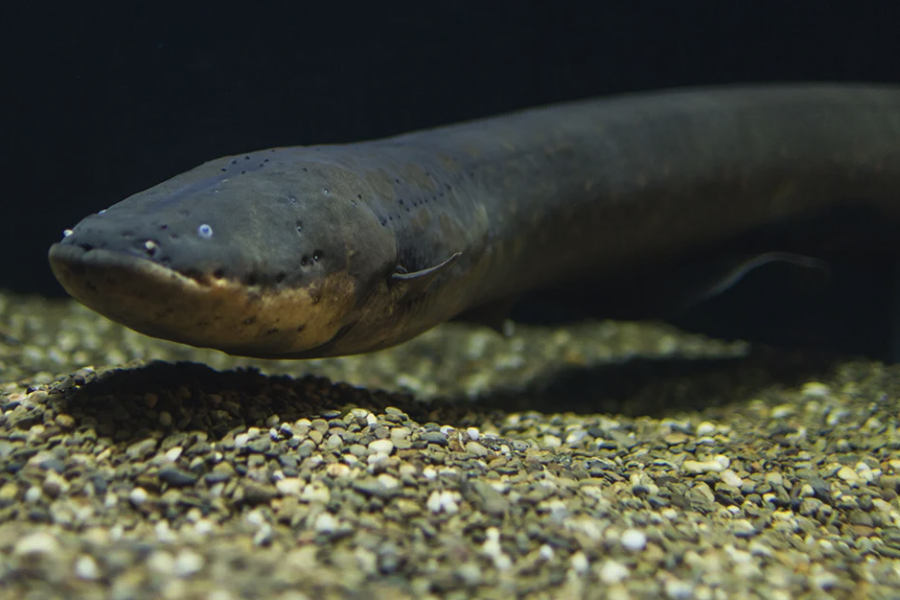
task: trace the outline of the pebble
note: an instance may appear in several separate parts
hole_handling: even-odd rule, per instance
[[[851,484],[859,484],[861,479],[857,471],[850,467],[844,466],[839,469],[837,473],[837,477]]]
[[[130,492],[129,496],[129,500],[135,505],[141,505],[147,501],[149,497],[148,493],[145,489],[140,487],[136,487]]]
[[[580,551],[573,553],[569,560],[571,567],[575,573],[582,575],[586,574],[590,568],[590,564],[586,555],[583,552]]]
[[[721,471],[719,475],[722,481],[728,485],[735,488],[739,488],[743,486],[743,481],[732,469],[726,469]]]
[[[600,580],[607,585],[611,585],[620,583],[629,577],[630,571],[626,565],[619,561],[612,559],[606,559],[600,567],[599,574]]]
[[[549,434],[542,437],[541,441],[542,447],[550,449],[554,449],[558,448],[562,446],[562,442],[561,438],[555,435]]]
[[[475,456],[482,457],[486,456],[491,453],[486,447],[479,443],[474,441],[470,441],[465,444],[466,452]]]
[[[336,518],[328,512],[320,513],[315,521],[314,530],[320,533],[331,533],[338,529],[339,524]]]
[[[665,590],[666,596],[672,600],[688,600],[694,597],[694,588],[692,584],[688,582],[676,579],[671,579],[665,583]]]
[[[90,581],[94,581],[100,578],[101,574],[99,566],[96,560],[91,555],[79,555],[75,561],[74,566],[75,575],[80,579]]]
[[[717,460],[709,460],[703,461],[687,460],[682,464],[682,468],[685,472],[695,474],[711,472],[721,472],[727,467],[721,462]]]
[[[13,555],[17,556],[40,555],[51,555],[59,552],[60,545],[56,537],[48,532],[39,531],[28,535],[16,541],[13,547]]]
[[[275,483],[277,491],[282,495],[287,496],[299,496],[303,487],[303,481],[295,477],[291,477],[279,480]]]
[[[447,446],[449,442],[446,435],[440,432],[436,431],[429,431],[431,432],[426,432],[421,435],[420,439],[425,442],[429,444],[435,444],[443,447]]]
[[[192,576],[202,570],[205,561],[202,555],[191,550],[184,550],[179,552],[175,559],[172,571],[175,576],[184,578]]]
[[[392,441],[388,439],[378,439],[369,443],[368,450],[371,453],[375,453],[389,455],[394,450],[394,445]]]
[[[133,460],[144,460],[153,453],[155,452],[158,443],[156,439],[152,438],[148,438],[131,444],[126,450],[126,456]]]
[[[196,474],[182,469],[174,465],[166,465],[159,470],[158,476],[161,481],[175,487],[180,487],[191,486],[195,484],[199,478]]]
[[[634,529],[626,529],[622,534],[620,540],[625,549],[631,552],[637,552],[641,551],[646,547],[647,541],[646,535],[641,531]]]
[[[713,434],[717,431],[716,425],[708,421],[704,421],[697,425],[696,432],[697,436],[708,436]]]

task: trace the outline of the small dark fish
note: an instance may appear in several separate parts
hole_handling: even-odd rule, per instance
[[[848,207],[864,208],[892,227],[900,221],[900,87],[861,85],[801,84],[667,91],[558,105],[358,144],[274,149],[214,160],[84,219],[49,251],[53,272],[71,295],[99,313],[145,334],[240,355],[307,358],[368,352],[398,344],[465,312],[486,314],[531,290],[590,280],[600,305],[616,298],[618,280],[640,281],[722,254],[733,241],[784,227],[803,233],[791,224]],[[697,299],[723,288],[753,265],[775,259],[818,265],[794,248],[759,244],[689,294]],[[826,249],[832,238],[816,240]]]

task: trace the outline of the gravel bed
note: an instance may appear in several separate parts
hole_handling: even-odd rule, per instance
[[[0,598],[279,598],[295,600],[325,598],[891,598],[900,595],[900,438],[898,431],[900,369],[868,361],[837,361],[798,353],[750,352],[745,345],[717,343],[657,325],[598,323],[559,329],[521,328],[509,339],[462,325],[442,327],[398,349],[362,357],[317,361],[248,361],[160,342],[127,331],[71,303],[0,296]]]

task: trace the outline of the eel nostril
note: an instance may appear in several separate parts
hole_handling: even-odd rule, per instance
[[[152,240],[146,240],[143,245],[145,250],[146,254],[151,257],[155,256],[159,250],[159,245]]]

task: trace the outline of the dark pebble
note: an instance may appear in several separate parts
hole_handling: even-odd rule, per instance
[[[434,444],[442,446],[448,446],[449,444],[448,438],[442,433],[438,431],[433,431],[431,432],[427,432],[421,435],[420,440],[424,441],[430,444]]]
[[[204,476],[204,480],[207,484],[212,485],[228,481],[231,477],[231,473],[226,471],[214,471],[209,473]]]
[[[50,458],[40,462],[40,468],[47,470],[52,470],[58,473],[63,473],[66,469],[65,463],[63,461],[56,458]]]
[[[394,494],[394,491],[384,487],[380,482],[375,479],[365,479],[354,481],[352,485],[353,489],[368,496],[373,496],[378,498],[387,499],[391,498]]]
[[[158,476],[161,481],[175,487],[189,486],[195,484],[199,477],[193,473],[184,470],[172,465],[167,465],[160,469]]]
[[[273,486],[256,484],[249,481],[243,488],[243,501],[248,504],[260,504],[267,503],[277,496],[277,491]]]

